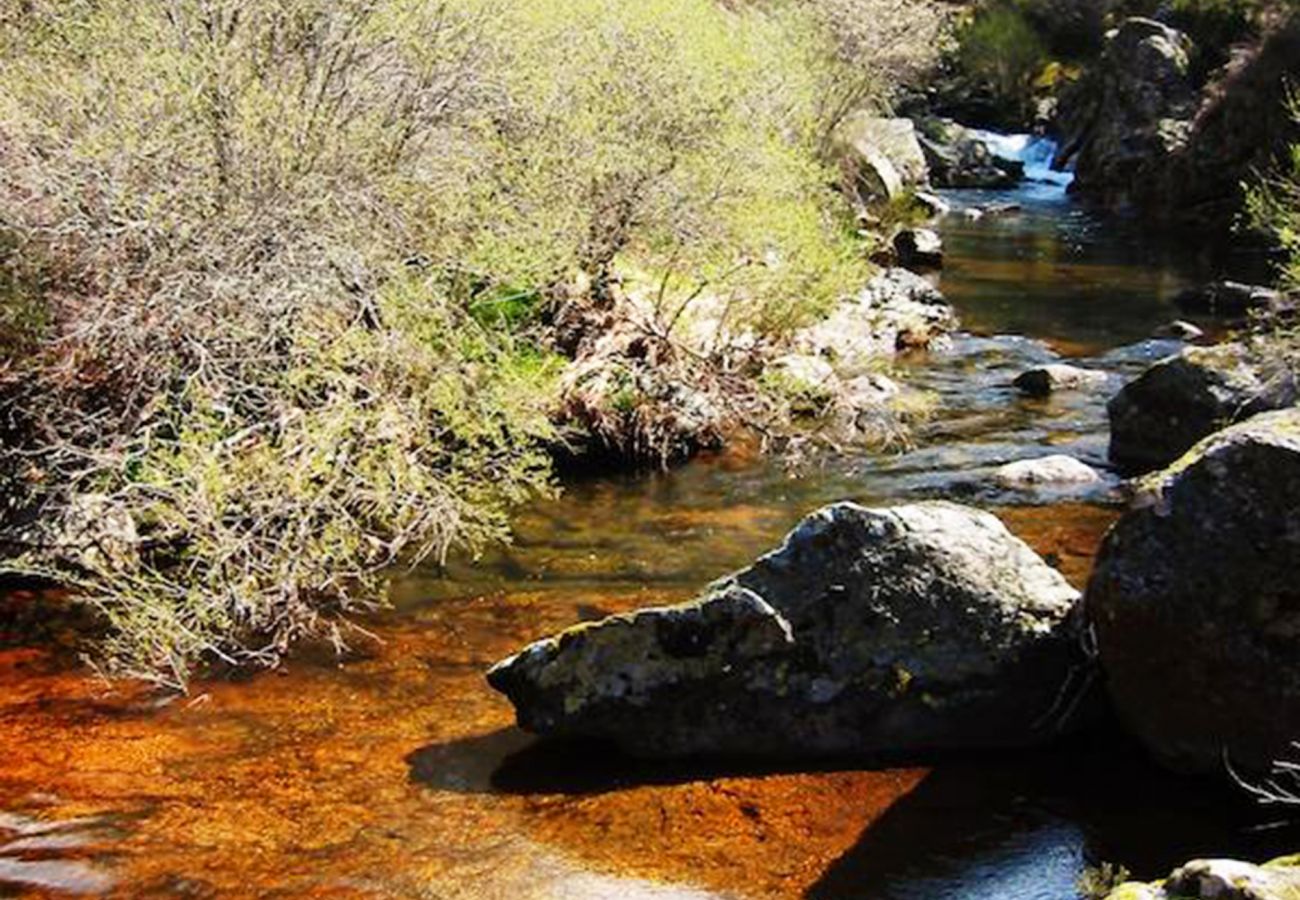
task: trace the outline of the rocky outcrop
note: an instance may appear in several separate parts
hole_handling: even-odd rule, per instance
[[[877,510],[843,502],[805,518],[778,549],[715,585],[694,602],[584,624],[536,643],[492,668],[487,680],[514,703],[521,727],[546,735],[579,735],[613,739],[634,754],[671,756],[704,753],[798,757],[960,747],[1008,746],[1042,741],[1063,725],[1063,696],[1081,664],[1074,590],[992,515],[952,504],[935,502]]]
[[[1118,886],[1105,900],[1300,900],[1300,871],[1295,857],[1287,857],[1261,866],[1230,859],[1194,860],[1177,869],[1163,883],[1147,884],[1132,882]]]
[[[1069,390],[1093,390],[1103,388],[1110,383],[1111,376],[1105,372],[1059,363],[1045,365],[1029,370],[1018,376],[1013,383],[1018,390],[1030,396],[1045,397],[1057,392]]]
[[[930,346],[957,328],[957,317],[940,292],[923,277],[901,268],[890,268],[876,275],[856,297],[837,306],[826,319],[795,334],[792,345],[798,352],[822,357],[832,362],[842,374],[850,377],[901,350]]]
[[[1279,160],[1287,159],[1290,144],[1300,141],[1300,125],[1291,116],[1287,97],[1300,73],[1300,13],[1292,12],[1289,20],[1274,28],[1256,46],[1236,55],[1209,83],[1185,141],[1165,160],[1151,198],[1153,212],[1161,218],[1194,228],[1226,230],[1233,224],[1243,205],[1242,185],[1257,180],[1259,173],[1272,171]]]
[[[933,184],[942,188],[977,188],[994,189],[1012,187],[1019,183],[1024,175],[1024,163],[998,156],[972,131],[948,119],[927,119],[920,123],[920,145],[923,150]]]
[[[907,189],[925,186],[929,184],[929,171],[911,119],[877,117],[865,112],[860,112],[846,118],[836,132],[835,146],[845,182],[860,203],[868,204],[895,199]]]
[[[1117,523],[1102,544],[1085,605],[1113,702],[1128,727],[1159,759],[1182,771],[1222,772],[1226,760],[1241,771],[1264,770],[1288,753],[1300,730],[1300,598],[1296,577],[1300,551],[1300,409],[1266,413],[1210,437],[1168,469],[1142,482],[1135,507]]]
[[[1137,18],[1126,20],[1110,37],[1099,64],[1064,106],[1061,125],[1066,138],[1057,164],[1064,164],[1071,156],[1075,162],[1075,179],[1071,189],[1113,208],[1146,208],[1155,201],[1152,193],[1161,189],[1160,170],[1168,155],[1181,148],[1190,133],[1198,99],[1189,74],[1190,41],[1182,32],[1154,20]]]
[[[1300,74],[1300,13],[1278,23],[1252,47],[1234,53],[1229,63],[1203,86],[1193,83],[1187,37],[1169,26],[1147,19],[1129,19],[1113,34],[1098,66],[1063,98],[1059,129],[1065,138],[1057,162],[1077,161],[1073,190],[1091,200],[1116,209],[1131,209],[1156,220],[1203,229],[1226,230],[1234,221],[1243,203],[1242,186],[1284,159],[1289,145],[1300,138],[1300,127],[1289,114],[1288,87]]]
[[[1298,392],[1295,375],[1288,369],[1260,359],[1242,344],[1230,344],[1207,348],[1188,348],[1178,355],[1159,362],[1121,390],[1107,405],[1111,431],[1109,457],[1115,465],[1130,473],[1148,472],[1173,462],[1197,442],[1218,429],[1258,413],[1296,404]]]

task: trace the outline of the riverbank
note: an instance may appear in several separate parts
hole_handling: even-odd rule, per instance
[[[939,397],[935,415],[906,454],[849,453],[818,457],[800,474],[741,446],[673,470],[586,478],[522,514],[515,545],[444,573],[420,569],[394,585],[394,610],[372,624],[378,639],[339,661],[328,651],[298,653],[280,673],[196,684],[190,699],[108,690],[96,679],[37,650],[6,650],[0,680],[0,737],[11,750],[0,778],[1,880],[28,892],[44,878],[52,887],[137,895],[183,889],[220,896],[337,894],[342,896],[748,898],[1069,898],[1086,866],[1111,861],[1152,879],[1197,853],[1268,859],[1300,843],[1238,795],[1164,774],[1124,739],[1094,739],[1029,757],[1016,754],[911,761],[903,768],[852,760],[802,772],[634,762],[599,748],[539,747],[512,726],[512,711],[481,679],[487,665],[535,637],[612,613],[679,600],[770,547],[804,512],[845,497],[876,504],[927,496],[958,496],[991,508],[1078,587],[1086,581],[1096,546],[1118,512],[1105,484],[1076,497],[993,486],[991,469],[1013,460],[1065,451],[1105,470],[1104,392],[1023,399],[1010,383],[1026,367],[1060,359],[1134,375],[1170,346],[1141,342],[1151,323],[1173,316],[1172,296],[1208,275],[1197,260],[1147,251],[1056,196],[1038,204],[1023,195],[1021,216],[970,221],[956,216],[941,227],[950,253],[942,284],[983,335],[959,335],[950,348],[906,357],[907,377]]]

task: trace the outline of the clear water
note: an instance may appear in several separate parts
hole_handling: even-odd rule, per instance
[[[483,683],[484,668],[527,641],[580,620],[682,598],[770,547],[808,510],[837,499],[887,504],[927,496],[954,497],[991,508],[1078,584],[1084,583],[1099,536],[1116,515],[1110,482],[1082,494],[1020,495],[990,488],[988,469],[1010,460],[1067,451],[1105,470],[1104,392],[1030,401],[1018,396],[1009,383],[1025,367],[1061,358],[1110,372],[1116,384],[1177,345],[1146,340],[1153,327],[1173,317],[1169,295],[1208,270],[1203,262],[1125,225],[1093,218],[1072,206],[1059,184],[1035,183],[1010,194],[954,194],[959,211],[941,224],[950,257],[941,283],[969,328],[949,349],[899,361],[899,376],[937,397],[937,412],[906,453],[851,453],[816,461],[797,473],[742,449],[675,470],[581,480],[523,515],[516,544],[475,564],[412,572],[394,587],[395,612],[369,625],[378,641],[356,638],[354,655],[301,652],[282,673],[201,685],[192,701],[163,702],[145,693],[106,694],[100,682],[43,648],[0,651],[0,897],[49,895],[513,898],[817,898],[821,900],[1074,900],[1083,867],[1104,859],[1154,878],[1188,857],[1207,854],[1263,858],[1300,847],[1293,824],[1273,821],[1229,792],[1164,774],[1117,733],[1107,732],[1041,752],[909,760],[889,768],[850,759],[827,766],[759,769],[725,762],[654,764],[630,760],[599,746],[542,744],[513,728],[510,706]],[[1020,203],[1019,214],[969,219],[961,206]]]

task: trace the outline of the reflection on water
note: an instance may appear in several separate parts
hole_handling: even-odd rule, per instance
[[[1157,772],[1126,742],[1112,737],[1028,755],[834,761],[818,767],[736,765],[725,760],[667,764],[629,760],[598,744],[541,744],[513,727],[511,709],[481,678],[486,666],[529,640],[581,620],[680,599],[767,549],[808,510],[835,499],[882,503],[932,496],[958,497],[993,509],[1078,585],[1083,583],[1100,535],[1114,518],[1114,479],[1084,493],[1024,494],[991,488],[988,471],[1003,462],[1065,451],[1105,469],[1104,392],[1030,400],[1017,395],[1010,382],[1022,369],[1068,355],[1121,381],[1177,345],[1140,341],[1172,313],[1166,298],[1187,276],[1183,262],[1080,216],[1044,188],[1017,193],[1026,208],[1018,217],[946,220],[950,266],[943,283],[977,336],[959,336],[950,350],[902,362],[906,379],[938,397],[938,412],[907,453],[885,456],[858,453],[817,461],[797,475],[742,451],[669,472],[588,480],[523,516],[516,545],[476,565],[410,573],[394,587],[395,612],[372,626],[381,643],[359,646],[348,660],[303,651],[284,671],[239,684],[208,683],[189,701],[165,703],[142,691],[113,693],[50,651],[0,650],[0,896],[58,892],[170,897],[682,898],[859,898],[863,900],[1069,898],[1084,863],[1116,860],[1149,877],[1198,852],[1264,857],[1298,846],[1294,830],[1252,828],[1258,820],[1235,799]]]
[[[1086,355],[1146,338],[1158,327],[1180,316],[1170,301],[1180,291],[1196,283],[1229,276],[1250,280],[1266,277],[1264,259],[1230,255],[1224,246],[1207,247],[1185,235],[1165,234],[1136,222],[1100,217],[1071,202],[1059,186],[1039,184],[1013,192],[953,191],[954,213],[944,219],[942,230],[947,257],[941,288],[961,312],[966,327],[980,334],[1019,334],[1050,341],[1072,355]],[[1010,202],[1019,205],[1019,212],[970,219],[963,210]]]

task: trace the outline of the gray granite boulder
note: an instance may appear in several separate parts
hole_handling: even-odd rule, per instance
[[[1203,348],[1189,348],[1177,355],[1157,363],[1124,388],[1107,404],[1111,430],[1109,456],[1114,465],[1130,473],[1148,472],[1171,463],[1208,434],[1257,413],[1296,404],[1298,392],[1295,376],[1286,367],[1275,367],[1240,343]]]
[[[487,680],[514,703],[520,726],[540,734],[610,738],[637,755],[670,756],[709,753],[787,757],[1021,745],[1047,740],[1065,724],[1070,686],[1086,662],[1079,639],[1076,591],[991,515],[951,503],[924,503],[877,510],[842,502],[808,516],[777,549],[685,604],[613,617],[574,628],[532,645],[490,669]]]
[[[1158,758],[1180,771],[1223,771],[1226,760],[1241,771],[1264,770],[1291,752],[1300,724],[1300,409],[1262,414],[1208,438],[1168,469],[1140,482],[1135,507],[1123,516],[1104,540],[1088,590],[1086,608],[1113,703],[1127,725]]]

